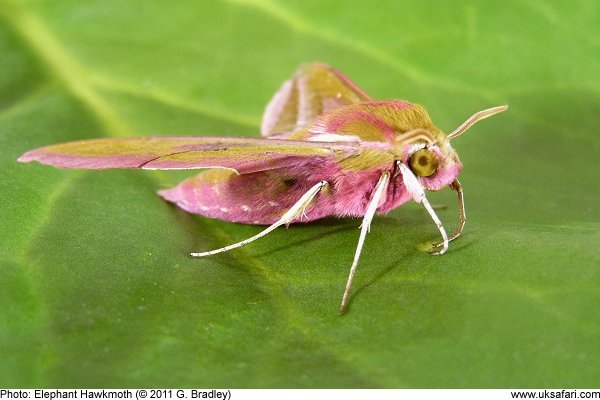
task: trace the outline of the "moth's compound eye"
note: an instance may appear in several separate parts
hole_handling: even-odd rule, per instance
[[[421,176],[427,177],[432,175],[436,172],[439,162],[438,158],[434,153],[429,150],[425,149],[421,149],[413,153],[409,160],[410,168],[416,175]]]

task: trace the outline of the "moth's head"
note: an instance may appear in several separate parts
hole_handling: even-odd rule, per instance
[[[419,179],[424,188],[435,191],[439,190],[452,183],[458,176],[462,169],[462,165],[455,150],[447,143],[443,144],[422,142],[408,146],[406,153],[406,159],[403,161]]]
[[[505,105],[481,111],[473,115],[451,133],[446,136],[437,131],[433,131],[425,129],[417,129],[405,133],[405,137],[412,136],[417,140],[404,149],[405,158],[403,161],[419,179],[424,187],[429,190],[439,190],[452,183],[458,176],[462,168],[462,165],[455,150],[450,146],[450,141],[462,134],[478,121],[504,111],[509,107]]]

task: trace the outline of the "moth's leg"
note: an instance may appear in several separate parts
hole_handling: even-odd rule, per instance
[[[449,240],[445,230],[440,220],[426,198],[424,189],[416,177],[410,169],[400,161],[397,162],[401,172],[405,186],[415,201],[422,204],[428,212],[438,228],[443,239],[441,243],[442,250],[430,250],[429,253],[435,255],[442,255],[448,248]]]
[[[457,192],[459,207],[459,225],[456,231],[453,235],[448,238],[449,242],[452,241],[461,235],[465,225],[466,221],[466,215],[465,210],[464,197],[462,187],[459,181],[455,180],[450,184],[450,188]],[[434,248],[443,246],[443,242],[440,242],[433,245]]]
[[[196,253],[190,253],[189,257],[204,257],[228,251],[243,246],[260,238],[266,235],[281,225],[287,225],[303,213],[305,209],[323,188],[329,184],[325,181],[322,181],[312,187],[287,211],[279,220],[256,235],[240,242],[221,248],[206,252]]]
[[[366,235],[370,230],[370,225],[377,209],[386,191],[390,178],[390,172],[384,172],[381,176],[375,188],[370,202],[367,207],[362,223],[360,236],[351,267],[342,300],[339,312],[341,314],[345,311],[348,301],[349,293],[356,270]]]

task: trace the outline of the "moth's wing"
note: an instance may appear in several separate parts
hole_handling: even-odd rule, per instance
[[[72,142],[44,147],[27,152],[17,160],[21,162],[37,161],[43,164],[64,168],[91,169],[126,168],[159,169],[179,169],[224,168],[233,170],[237,173],[242,174],[271,169],[294,164],[300,160],[308,158],[323,159],[343,159],[360,151],[356,145],[340,143],[320,143],[304,141],[265,139],[209,137],[145,137],[122,139],[97,139]]]
[[[269,137],[276,135],[283,137],[308,126],[317,116],[326,111],[354,103],[371,100],[371,98],[347,77],[339,71],[326,64],[318,63],[302,65],[292,78],[284,82],[267,106],[262,119],[261,132],[262,137]]]

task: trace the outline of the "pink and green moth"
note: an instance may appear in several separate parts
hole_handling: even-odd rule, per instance
[[[385,214],[411,199],[423,205],[439,230],[442,240],[430,250],[430,254],[441,255],[446,251],[450,242],[461,234],[466,220],[462,187],[457,178],[463,166],[450,142],[478,121],[506,110],[508,106],[500,106],[477,112],[451,133],[447,135],[435,126],[422,106],[402,100],[374,100],[338,70],[322,63],[312,63],[300,67],[292,78],[284,82],[267,106],[261,124],[261,138],[192,137],[152,137],[86,140],[48,146],[27,152],[17,160],[23,162],[35,161],[62,168],[95,169],[123,168],[160,169],[207,169],[170,189],[158,191],[159,195],[188,212],[222,220],[247,224],[268,225],[266,229],[246,240],[216,250],[189,254],[193,257],[208,256],[238,248],[266,235],[280,226],[298,222],[307,222],[330,216],[363,218],[360,235],[341,303],[340,314],[347,308],[350,290],[365,238],[375,214]],[[449,236],[426,197],[426,190],[438,191],[447,186],[458,193],[459,223],[456,232]]]

